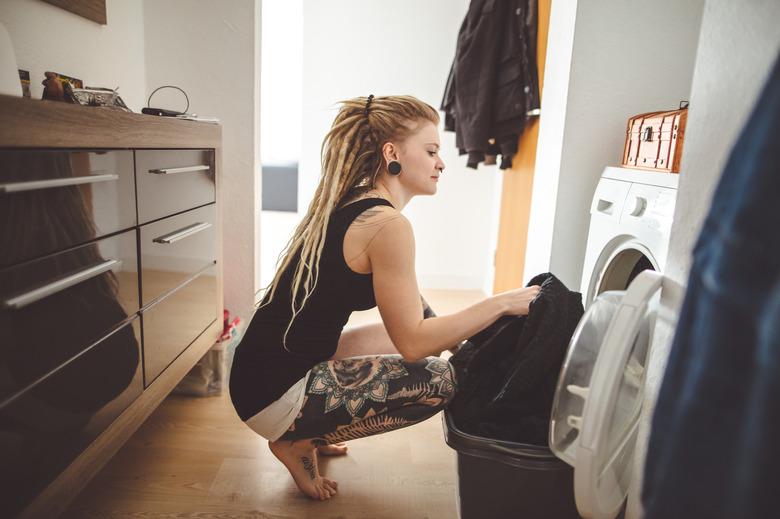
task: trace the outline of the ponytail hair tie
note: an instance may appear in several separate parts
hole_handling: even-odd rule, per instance
[[[364,114],[367,118],[369,113],[369,108],[370,104],[374,97],[374,95],[372,94],[368,97],[365,108],[364,113]]]

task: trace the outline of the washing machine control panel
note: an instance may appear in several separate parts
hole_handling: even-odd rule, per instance
[[[669,188],[633,183],[629,190],[621,221],[627,223],[634,219],[637,223],[660,232],[669,232],[672,222],[676,190]]]

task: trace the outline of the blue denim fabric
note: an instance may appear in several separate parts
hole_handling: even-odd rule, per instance
[[[759,518],[778,517],[780,508],[780,488],[777,483],[780,471],[780,61],[776,63],[756,105],[727,162],[702,231],[695,246],[689,281],[652,423],[642,496],[647,519],[698,518]]]

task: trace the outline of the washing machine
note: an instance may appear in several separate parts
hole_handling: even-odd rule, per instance
[[[607,167],[602,174],[594,195],[590,210],[590,224],[582,277],[581,291],[586,309],[599,293],[611,290],[625,290],[639,273],[648,268],[662,273],[665,267],[678,185],[679,175],[615,167]]]
[[[634,470],[635,450],[645,394],[646,374],[657,314],[671,316],[671,306],[679,303],[673,298],[661,299],[661,291],[683,293],[675,283],[664,275],[678,184],[678,175],[612,167],[608,167],[603,172],[593,198],[581,290],[586,311],[572,337],[559,378],[551,415],[549,445],[554,454],[574,468],[574,491],[578,512],[586,519],[613,519],[622,514]]]

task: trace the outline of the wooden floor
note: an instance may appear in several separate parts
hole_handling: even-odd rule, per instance
[[[270,453],[265,440],[246,427],[235,414],[227,395],[198,398],[170,395],[109,463],[74,501],[63,517],[75,519],[96,518],[271,518],[374,519],[456,518],[456,472],[454,452],[444,443],[440,414],[424,422],[405,429],[350,442],[348,455],[340,458],[321,458],[320,468],[323,473],[339,482],[339,495],[327,502],[310,501],[299,492],[288,472]],[[430,291],[422,293],[436,313],[440,315],[459,310],[484,298],[481,292]],[[353,314],[348,325],[380,321],[379,314],[374,310]]]

